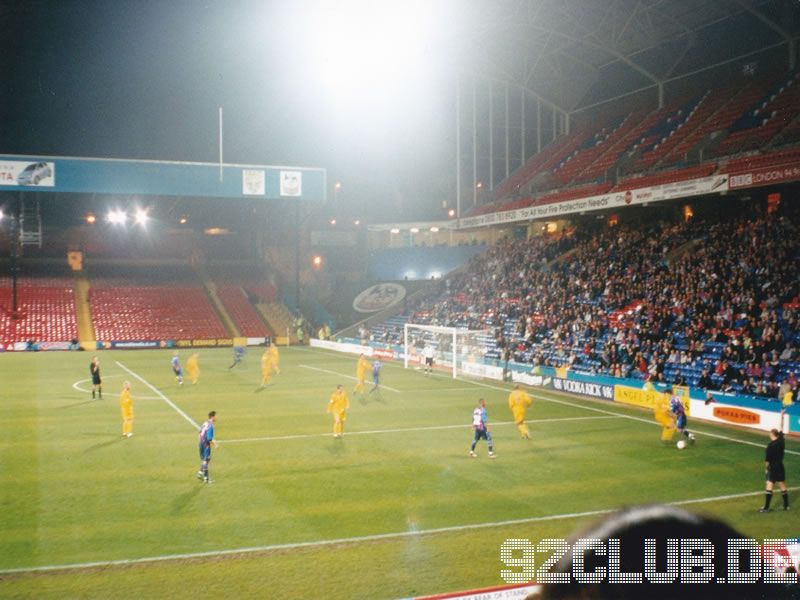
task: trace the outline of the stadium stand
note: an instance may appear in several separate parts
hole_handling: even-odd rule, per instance
[[[800,116],[796,113],[800,102],[800,88],[797,75],[779,77],[767,75],[709,90],[691,97],[673,101],[662,109],[633,111],[625,115],[602,120],[599,126],[591,123],[557,139],[496,187],[493,199],[470,210],[466,216],[474,216],[604,193],[610,189],[625,190],[634,185],[653,185],[705,176],[717,171],[720,157],[735,157],[743,153],[768,152],[771,146],[785,146],[800,138]],[[714,157],[711,161],[701,162],[704,155]]]
[[[255,304],[272,302],[276,297],[276,288],[266,280],[262,269],[250,264],[227,263],[216,265],[209,265],[208,270],[213,278],[217,294],[241,334],[246,337],[264,337],[274,335],[272,331],[256,309]]]
[[[450,279],[444,293],[434,300],[411,308],[409,312],[372,328],[371,338],[384,343],[399,343],[404,321],[494,330],[496,336],[486,345],[486,358],[499,359],[504,348],[508,348],[517,362],[534,366],[568,366],[580,371],[691,385],[749,395],[777,398],[781,384],[797,385],[800,338],[798,266],[798,210],[794,206],[780,216],[745,213],[702,222],[647,224],[614,228],[592,235],[503,241],[472,260],[467,271]]]
[[[117,340],[121,341],[183,339],[210,339],[227,337],[228,333],[215,311],[205,291],[188,267],[180,265],[159,265],[157,269],[150,265],[106,265],[92,268],[89,297],[96,337],[99,341]]]
[[[77,325],[76,321],[73,283],[71,279],[50,277],[30,279],[26,277],[18,281],[18,318],[12,318],[12,283],[9,277],[0,278],[0,341],[8,343],[15,342],[66,342],[77,338]]]
[[[770,140],[788,124],[797,115],[797,108],[800,104],[800,91],[797,74],[777,84],[770,89],[752,106],[747,109],[728,129],[729,135],[713,148],[712,153],[717,156],[724,156],[752,150],[759,148]]]
[[[269,328],[259,315],[253,306],[244,287],[240,286],[221,284],[217,284],[217,293],[229,314],[236,324],[241,334],[246,337],[264,337],[272,334]]]

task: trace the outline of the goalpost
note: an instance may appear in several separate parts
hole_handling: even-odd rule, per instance
[[[432,347],[434,352],[434,364],[446,367],[451,371],[453,379],[463,373],[463,363],[482,363],[487,349],[486,342],[493,339],[492,331],[486,330],[471,330],[462,328],[406,323],[404,327],[404,367],[424,365],[423,352],[426,346]]]

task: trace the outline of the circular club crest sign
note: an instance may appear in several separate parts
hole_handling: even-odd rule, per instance
[[[406,289],[401,285],[393,283],[383,283],[374,285],[358,294],[353,301],[353,308],[357,311],[362,313],[377,312],[393,305],[400,301],[406,296]]]

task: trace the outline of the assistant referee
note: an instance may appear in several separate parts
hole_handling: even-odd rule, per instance
[[[783,510],[789,510],[788,491],[785,482],[785,470],[783,462],[785,447],[784,437],[782,432],[773,428],[770,432],[770,442],[766,448],[765,458],[766,484],[765,504],[760,510],[760,512],[769,512],[773,491],[773,485],[777,482],[781,490],[783,502]]]

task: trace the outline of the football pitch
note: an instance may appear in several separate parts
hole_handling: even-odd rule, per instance
[[[391,599],[502,584],[499,548],[506,538],[562,538],[619,506],[647,503],[673,503],[721,518],[751,538],[800,536],[790,512],[757,513],[762,501],[765,436],[697,423],[697,444],[682,451],[659,441],[660,430],[647,412],[610,403],[591,401],[536,389],[528,416],[532,440],[520,440],[507,406],[508,384],[433,376],[385,363],[380,393],[353,395],[356,357],[305,348],[281,348],[280,372],[265,389],[260,388],[260,349],[249,348],[243,363],[230,370],[231,350],[200,350],[200,380],[179,387],[170,369],[171,351],[107,351],[100,353],[104,399],[90,399],[89,352],[0,354],[0,597],[45,598],[185,598],[211,594],[223,597]],[[198,481],[197,427],[215,409],[219,446],[213,453],[210,486]],[[485,397],[498,459],[488,460],[485,442],[480,442],[476,459],[468,458],[472,411],[480,397]],[[343,439],[334,439],[326,402],[338,382],[346,387],[351,403]],[[124,380],[131,381],[135,418],[133,438],[122,438],[118,397]],[[787,483],[797,484],[800,444],[787,439]]]

